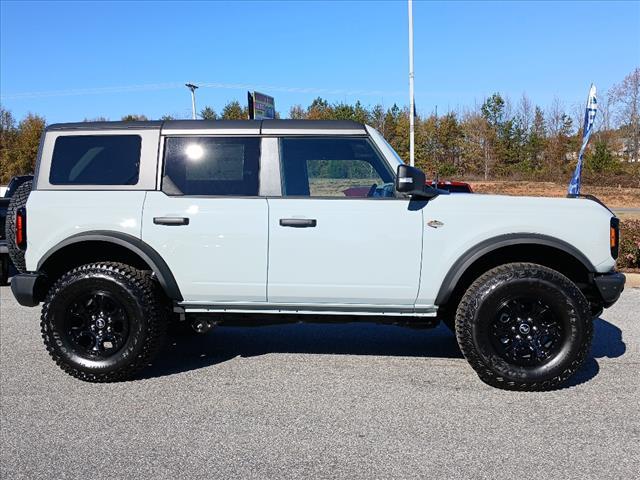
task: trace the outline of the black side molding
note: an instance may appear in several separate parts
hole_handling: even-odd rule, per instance
[[[183,299],[177,283],[170,269],[160,254],[147,244],[140,239],[131,235],[120,232],[99,230],[80,233],[69,237],[52,248],[40,259],[37,269],[40,271],[50,257],[58,251],[63,248],[70,245],[84,242],[95,241],[112,243],[128,249],[141,258],[148,264],[156,275],[159,282],[168,297],[177,301],[182,301]]]
[[[581,198],[593,201],[597,203],[606,209],[611,213],[615,215],[613,211],[603,202],[597,197],[593,195],[589,194],[569,194],[568,193],[567,198]]]
[[[521,234],[507,234],[488,239],[481,242],[468,250],[452,265],[444,279],[435,301],[435,305],[444,305],[449,299],[462,275],[476,260],[489,253],[500,248],[521,244],[532,244],[552,247],[565,252],[569,254],[585,266],[589,272],[594,272],[597,270],[585,255],[572,245],[559,239],[539,234],[531,234],[523,233]]]

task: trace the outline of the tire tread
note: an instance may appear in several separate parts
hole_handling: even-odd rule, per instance
[[[488,271],[475,280],[464,295],[458,307],[455,320],[455,329],[457,341],[464,356],[483,382],[492,386],[508,390],[535,391],[544,391],[556,389],[560,386],[580,368],[589,352],[593,333],[593,324],[590,313],[589,303],[577,286],[568,278],[555,270],[537,264],[527,263],[511,263],[498,266]],[[534,278],[553,282],[562,287],[578,304],[580,318],[585,322],[585,336],[579,350],[572,360],[559,374],[543,382],[532,382],[508,380],[494,373],[477,353],[472,334],[472,325],[473,312],[478,305],[480,291],[490,282],[495,284],[507,277],[514,277],[523,278]]]
[[[5,232],[9,254],[12,262],[18,272],[22,273],[26,271],[25,252],[16,245],[15,240],[16,227],[15,223],[16,211],[25,206],[32,189],[33,181],[27,181],[18,187],[11,198],[7,211],[5,228]]]

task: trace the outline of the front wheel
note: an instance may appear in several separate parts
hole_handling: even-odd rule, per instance
[[[61,277],[51,288],[43,305],[41,321],[42,336],[48,351],[57,364],[67,373],[82,380],[94,382],[108,382],[128,379],[151,361],[161,346],[166,333],[168,319],[159,287],[148,273],[120,263],[102,262],[78,267]]]
[[[558,272],[540,265],[525,263],[511,263],[494,268],[480,277],[469,287],[458,307],[455,324],[456,335],[461,351],[482,380],[488,384],[504,389],[537,391],[556,388],[577,371],[583,362],[590,348],[593,330],[592,321],[588,301],[572,281]]]

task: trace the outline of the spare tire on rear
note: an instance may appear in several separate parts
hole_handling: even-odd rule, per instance
[[[6,224],[5,229],[6,236],[9,255],[16,269],[21,273],[26,270],[25,259],[25,252],[16,243],[16,214],[21,208],[25,207],[30,193],[32,189],[32,181],[27,181],[17,188],[11,199],[7,212]]]

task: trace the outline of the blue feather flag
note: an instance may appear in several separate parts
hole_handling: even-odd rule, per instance
[[[576,196],[580,194],[581,182],[581,175],[583,163],[583,158],[589,139],[591,135],[597,110],[596,87],[592,83],[589,93],[584,119],[582,145],[579,153],[577,165],[568,187],[568,196]]]

